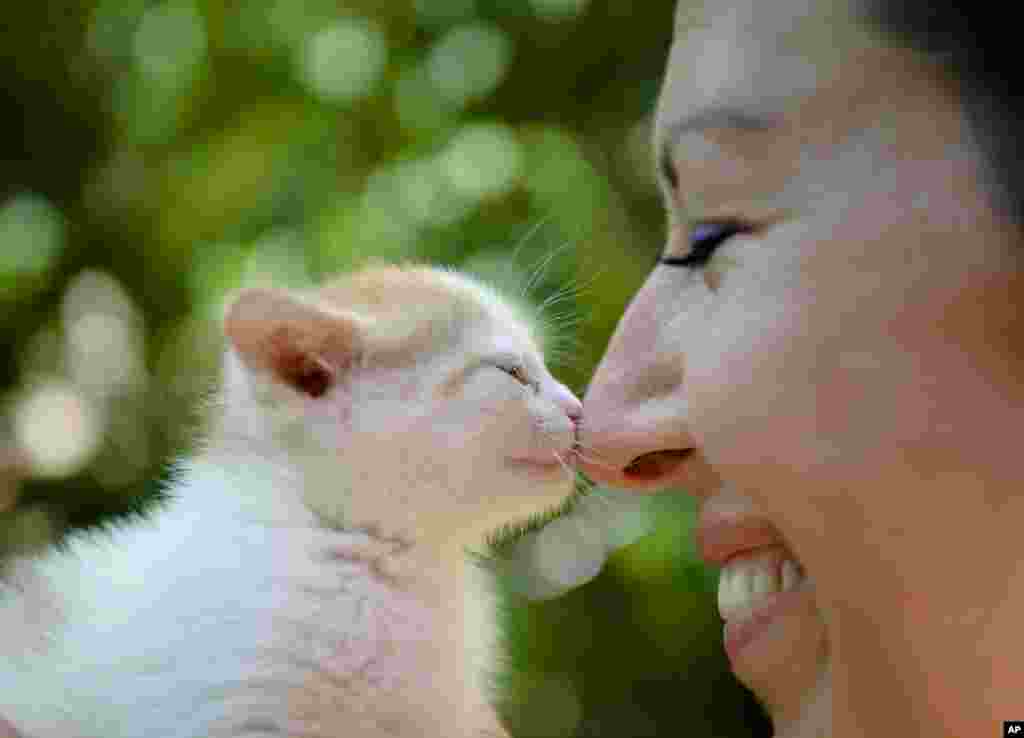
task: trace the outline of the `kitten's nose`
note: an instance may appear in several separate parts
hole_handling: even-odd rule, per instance
[[[575,425],[578,425],[582,415],[582,403],[564,384],[557,384],[555,390],[555,402],[566,414]]]

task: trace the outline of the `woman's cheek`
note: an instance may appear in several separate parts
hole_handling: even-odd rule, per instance
[[[777,430],[776,420],[784,418],[791,377],[805,372],[799,367],[802,335],[800,309],[781,291],[772,291],[765,272],[754,274],[737,265],[723,275],[722,283],[698,318],[689,321],[688,337],[684,337],[685,374],[684,381],[689,411],[688,420],[696,437],[711,451],[719,447],[746,447],[756,439]]]

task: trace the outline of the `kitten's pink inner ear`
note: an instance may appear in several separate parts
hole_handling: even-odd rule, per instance
[[[275,372],[285,383],[314,398],[318,398],[324,395],[333,384],[335,379],[335,370],[323,360],[311,354],[294,353],[283,349],[276,358]]]
[[[335,384],[340,373],[350,368],[357,356],[360,333],[360,321],[357,316],[327,309],[304,301],[287,292],[258,288],[243,291],[231,306],[225,318],[225,334],[245,364],[252,369],[270,371],[278,380],[311,397],[321,397]]]

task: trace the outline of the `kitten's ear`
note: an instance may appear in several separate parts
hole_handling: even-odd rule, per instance
[[[346,371],[359,357],[365,335],[364,322],[359,316],[305,302],[300,297],[284,291],[252,287],[239,293],[227,311],[224,322],[225,334],[236,352],[248,367],[269,372],[280,381],[311,397],[322,397],[337,380],[339,373]]]

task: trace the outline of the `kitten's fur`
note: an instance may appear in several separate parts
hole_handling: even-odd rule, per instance
[[[244,291],[227,312],[225,380],[214,428],[202,451],[181,465],[166,510],[112,537],[77,541],[69,553],[10,564],[0,596],[0,713],[30,738],[196,738],[209,736],[442,737],[504,735],[461,654],[468,649],[464,546],[477,543],[490,528],[556,504],[573,489],[573,474],[555,458],[572,450],[580,403],[546,371],[528,322],[487,288],[452,272],[422,267],[379,267],[357,273],[308,295],[266,290]]]

